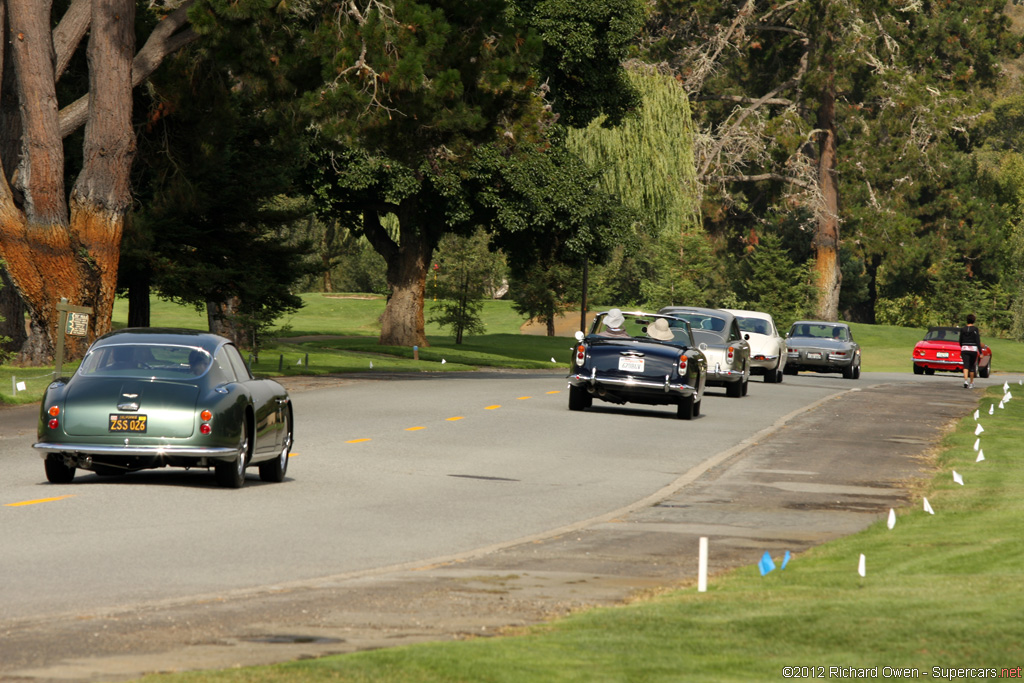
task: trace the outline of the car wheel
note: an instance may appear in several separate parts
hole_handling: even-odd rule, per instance
[[[283,430],[284,438],[284,443],[278,456],[273,460],[263,462],[259,464],[259,476],[262,481],[273,482],[281,482],[284,480],[288,465],[290,452],[293,441],[293,437],[289,415],[286,410],[284,417],[284,426]]]
[[[931,368],[925,368],[924,370],[924,374],[930,376],[934,375],[935,373],[935,369]]]
[[[854,376],[853,379],[857,381],[860,377],[861,373],[861,366],[857,365],[854,372]]]
[[[677,410],[677,418],[683,420],[692,420],[695,414],[695,405],[694,396],[691,394],[690,396],[679,399]]]
[[[241,488],[245,478],[245,467],[249,454],[250,447],[249,428],[249,422],[247,418],[243,424],[242,432],[236,457],[231,461],[217,461],[214,466],[216,478],[219,485],[228,488]]]
[[[793,366],[787,365],[784,370],[784,374],[794,376],[798,375],[798,369]]]
[[[842,374],[845,379],[854,379],[854,371],[855,369],[853,365],[843,367]]]
[[[742,387],[740,382],[731,382],[726,385],[726,392],[728,397],[733,398],[738,398],[743,395],[742,391]]]
[[[45,473],[48,481],[57,484],[63,484],[70,483],[75,476],[76,468],[65,464],[63,456],[59,454],[48,454],[44,462]]]
[[[924,374],[924,368],[915,363],[913,365],[913,371],[915,375],[920,375]]]
[[[584,410],[592,405],[593,400],[592,396],[581,387],[575,386],[570,386],[569,391],[569,409],[573,411],[580,411]]]
[[[781,381],[782,372],[779,369],[778,365],[777,365],[775,369],[766,369],[764,376],[764,383],[776,383]],[[781,359],[778,364],[781,366]]]
[[[746,377],[741,383],[741,396],[747,396],[749,387],[749,381]]]
[[[776,378],[775,382],[780,384],[783,380],[785,374],[783,370],[777,370],[776,373]]]
[[[979,368],[978,375],[981,378],[987,378],[990,376],[990,372],[991,368],[990,363],[983,368]]]
[[[693,412],[694,417],[700,416],[701,411],[701,401],[697,399],[694,403]]]

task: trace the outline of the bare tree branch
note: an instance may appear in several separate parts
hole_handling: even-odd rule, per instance
[[[91,0],[74,0],[57,26],[53,29],[52,40],[56,56],[55,71],[55,80],[59,80],[61,76],[66,69],[80,42],[88,29],[91,16]]]
[[[143,46],[135,56],[132,67],[132,86],[136,87],[152,74],[166,57],[198,38],[198,34],[194,32],[188,24],[187,10],[194,4],[195,0],[186,0],[179,7],[168,15],[156,26]],[[64,139],[84,124],[88,116],[89,96],[85,95],[61,110],[59,114],[60,136]]]

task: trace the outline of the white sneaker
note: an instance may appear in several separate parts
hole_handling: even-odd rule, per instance
[[[971,389],[975,388],[973,383],[972,381],[969,385],[970,390]]]

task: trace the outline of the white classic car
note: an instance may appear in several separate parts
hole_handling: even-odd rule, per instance
[[[787,360],[787,348],[785,338],[780,335],[771,315],[765,312],[731,309],[724,309],[736,316],[740,329],[745,335],[751,347],[751,373],[763,375],[766,383],[783,382],[784,370]]]

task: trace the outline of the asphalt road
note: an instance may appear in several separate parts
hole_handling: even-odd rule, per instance
[[[734,565],[755,539],[783,538],[794,549],[863,527],[889,503],[879,497],[865,510],[831,504],[828,524],[789,514],[801,505],[821,510],[824,498],[893,495],[894,484],[921,466],[884,457],[894,442],[919,452],[937,437],[943,425],[969,411],[977,395],[961,389],[955,377],[865,374],[856,382],[829,375],[802,375],[775,386],[752,381],[749,396],[732,400],[716,389],[706,395],[701,417],[691,422],[676,420],[674,409],[598,404],[586,413],[570,413],[561,371],[335,381],[312,380],[294,385],[296,444],[285,483],[265,484],[252,472],[242,490],[219,489],[208,471],[155,470],[111,479],[81,472],[72,485],[47,484],[40,458],[31,452],[36,416],[34,408],[0,409],[0,612],[0,675],[79,681],[166,668],[170,659],[146,661],[140,651],[175,652],[168,634],[138,639],[140,656],[106,651],[108,663],[60,667],[70,650],[53,646],[53,636],[84,622],[125,625],[124,615],[163,613],[199,623],[210,605],[241,604],[277,595],[268,622],[294,611],[304,591],[499,556],[500,549],[554,549],[569,536],[621,534],[623,518],[631,523],[629,538],[616,537],[614,547],[627,548],[671,512],[676,536],[711,530],[721,536],[715,567]],[[852,419],[863,428],[809,466],[806,452],[823,446],[822,435]],[[858,459],[869,471],[852,474],[854,483],[829,483],[811,476],[830,458],[856,470]],[[865,449],[883,420],[894,420],[895,439],[874,448],[878,458],[851,459],[850,450]],[[938,420],[907,437],[916,410],[899,392],[932,402]],[[656,582],[673,582],[693,567],[677,560],[645,574]],[[785,515],[774,512],[767,498],[761,511],[749,491],[785,493]],[[765,521],[759,533],[736,533],[738,508]],[[296,656],[286,648],[246,656],[232,643],[240,662],[256,662]],[[376,602],[361,618],[385,624],[395,606]],[[858,414],[829,416],[824,408],[844,394]],[[797,439],[774,450],[754,448],[771,435]],[[621,582],[612,590],[594,585],[594,598],[621,596],[628,586]],[[805,414],[819,415],[800,439],[793,426]],[[564,574],[567,552],[543,555]],[[494,620],[493,627],[538,615]],[[987,384],[1019,379],[996,374]],[[411,634],[436,638],[430,628]],[[197,636],[182,635],[178,647]],[[502,561],[486,571],[503,571]]]

